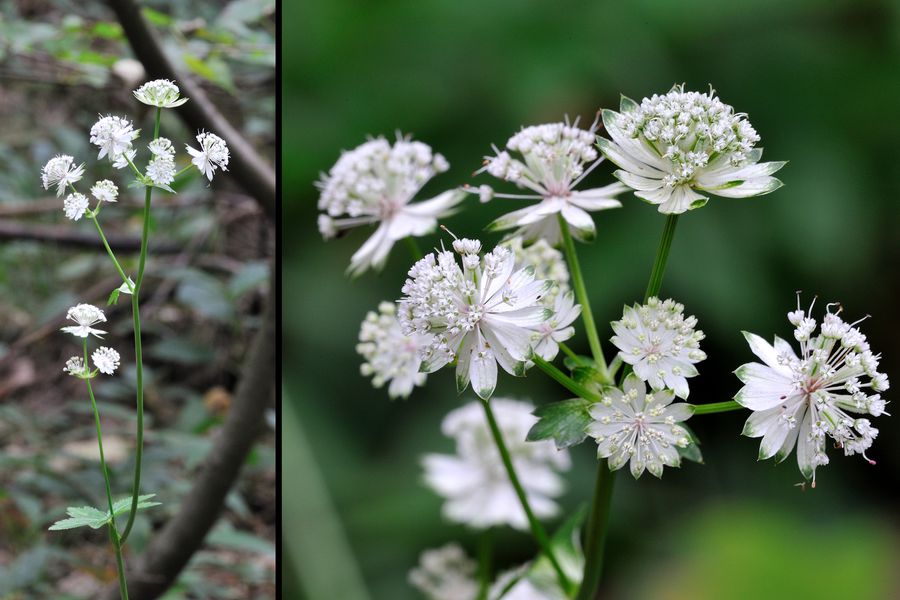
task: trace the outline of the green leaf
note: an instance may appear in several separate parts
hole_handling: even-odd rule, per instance
[[[156,26],[165,27],[173,24],[173,18],[163,13],[147,7],[142,8],[143,16],[151,23]]]
[[[130,512],[132,497],[127,497],[114,502],[113,508],[115,516]],[[148,500],[157,494],[147,494],[145,495],[139,495],[138,500],[137,509],[139,510],[161,505],[161,502],[152,502]]]
[[[112,305],[117,303],[119,297],[120,291],[118,288],[113,290],[109,296],[107,301],[107,305]]]
[[[581,355],[577,355],[578,363],[569,356],[564,357],[563,363],[570,371],[574,371],[577,367],[593,365],[594,363],[593,358],[586,356]]]
[[[107,39],[118,40],[123,39],[123,31],[121,25],[116,22],[97,22],[90,31],[94,36]]]
[[[532,413],[540,419],[530,430],[527,435],[526,440],[535,441],[550,439],[554,440],[558,449],[563,449],[581,443],[588,436],[585,430],[591,419],[588,410],[590,403],[582,398],[575,398],[545,405],[539,407]]]
[[[49,530],[64,530],[87,526],[93,529],[97,529],[106,525],[109,521],[109,513],[90,506],[84,506],[82,507],[67,507],[66,512],[70,518],[57,521],[49,527]]]

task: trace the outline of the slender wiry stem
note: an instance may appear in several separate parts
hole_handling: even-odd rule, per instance
[[[581,307],[581,312],[586,332],[593,357],[602,378],[608,380],[607,367],[591,309],[573,239],[569,230],[567,223],[560,214],[558,218],[563,240],[564,250],[572,279],[575,295]]]
[[[723,401],[723,402],[703,404],[701,405],[692,405],[694,415],[712,414],[740,410],[744,408],[744,407],[735,401]]]
[[[537,355],[534,355],[529,359],[539,368],[565,388],[582,398],[591,402],[597,402],[601,399],[599,395],[592,392],[568,376],[553,365]]]
[[[110,516],[109,529],[110,535],[115,551],[121,598],[127,600],[128,596],[127,585],[121,546],[115,523],[114,512],[109,474],[105,459],[102,437],[102,432],[99,412],[92,389],[90,379],[85,379],[95,421],[101,469],[103,474]],[[87,338],[84,338],[83,349],[85,369],[89,369],[88,360]]]
[[[558,345],[561,350],[571,359],[579,366],[584,366],[584,360],[573,351],[563,342],[559,342]]]
[[[492,537],[490,528],[489,528],[480,533],[478,544],[478,577],[479,585],[478,600],[487,600],[490,586],[491,556]]]
[[[563,570],[554,553],[548,536],[540,522],[533,513],[524,490],[516,473],[508,450],[488,400],[482,400],[482,404],[493,438],[501,457],[504,466],[528,520],[534,537],[555,571],[561,587],[568,595],[572,589],[572,585]]]
[[[104,234],[96,216],[90,217],[94,224],[105,249],[107,252],[121,278],[127,285],[129,280],[127,275],[124,271],[111,248]]]
[[[670,214],[667,218],[661,238],[645,295],[644,301],[658,294],[660,289],[667,262],[669,252],[672,242],[679,215],[675,214]]]
[[[135,463],[132,490],[132,499],[131,510],[125,527],[121,536],[123,545],[131,531],[136,517],[138,500],[140,492],[144,426],[143,422],[144,412],[143,366],[142,355],[141,328],[139,302],[141,286],[143,281],[147,256],[152,188],[147,185],[145,193],[141,247],[138,270],[132,295],[132,310],[134,334],[136,373],[136,409],[137,413]],[[161,109],[157,107],[154,129],[154,140],[158,138],[161,114]]]

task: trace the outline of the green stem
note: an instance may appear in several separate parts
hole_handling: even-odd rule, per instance
[[[735,401],[723,401],[723,402],[703,404],[701,405],[691,405],[693,408],[693,414],[696,415],[712,414],[740,410],[744,408],[744,407]]]
[[[97,218],[95,216],[90,218],[94,223],[101,240],[117,271],[127,285],[129,280],[127,276],[113,252],[104,234]]]
[[[609,470],[607,460],[600,460],[595,485],[594,499],[588,522],[588,531],[595,533],[586,537],[586,561],[582,584],[576,600],[592,600],[599,585],[602,572],[605,539],[615,478],[615,473]]]
[[[532,533],[547,558],[556,572],[560,585],[567,595],[571,594],[572,586],[553,552],[550,540],[531,508],[524,489],[521,484],[516,473],[509,453],[492,410],[488,401],[482,399],[482,404],[492,435],[501,457],[502,461],[530,525]]]
[[[416,240],[412,236],[408,236],[403,239],[414,261],[417,261],[423,258],[423,254]]]
[[[578,396],[591,402],[597,402],[601,400],[600,396],[575,381],[553,365],[537,355],[531,355],[530,360],[538,367],[561,385]]]
[[[670,214],[667,218],[660,241],[650,277],[644,300],[646,302],[650,298],[658,295],[667,263],[668,257],[679,215],[675,214]]]
[[[488,528],[482,532],[479,537],[478,550],[478,577],[479,585],[478,600],[487,600],[490,585],[491,557],[491,547],[492,543],[491,536],[491,529]]]
[[[570,358],[579,366],[585,366],[583,359],[571,350],[567,345],[562,342],[558,342],[558,347]]]
[[[144,427],[143,423],[144,411],[143,369],[142,354],[141,329],[139,302],[140,292],[143,281],[147,256],[152,187],[146,187],[140,255],[139,264],[132,297],[132,310],[135,346],[136,380],[136,408],[137,412],[135,464],[132,491],[132,503],[128,519],[120,540],[124,544],[133,527],[137,512],[137,507],[140,490]],[[154,129],[154,139],[158,138],[160,125],[161,109],[157,107]]]
[[[128,596],[126,579],[122,555],[121,543],[116,529],[109,473],[106,463],[102,440],[102,432],[99,412],[93,392],[90,379],[85,379],[95,421],[101,468],[104,479],[110,517],[109,527],[110,535],[115,551],[120,589],[120,593],[123,600],[127,600]],[[88,362],[87,338],[85,337],[83,347],[85,369],[89,369]]]
[[[558,218],[563,240],[564,250],[569,267],[576,297],[581,307],[581,311],[590,347],[594,360],[601,375],[604,379],[608,379],[607,367],[591,309],[573,239],[569,230],[567,223],[560,213]]]

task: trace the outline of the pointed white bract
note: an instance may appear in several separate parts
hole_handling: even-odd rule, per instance
[[[686,448],[693,442],[689,433],[680,423],[688,419],[694,412],[688,403],[673,403],[676,394],[671,390],[652,390],[648,393],[645,383],[632,372],[625,379],[621,390],[617,388],[607,388],[603,393],[601,401],[590,405],[590,415],[593,421],[585,431],[598,442],[598,457],[609,459],[609,468],[616,471],[630,461],[630,471],[636,479],[647,469],[656,477],[661,477],[664,466],[680,467],[681,457],[677,448]]]
[[[90,142],[99,147],[98,160],[108,156],[111,162],[121,162],[126,155],[131,156],[133,142],[140,134],[140,130],[134,130],[132,122],[125,118],[110,115],[101,118],[93,125],[90,131]]]
[[[372,376],[372,383],[377,389],[389,382],[388,393],[391,398],[408,397],[416,386],[423,386],[428,374],[419,371],[421,362],[420,353],[431,341],[431,335],[414,332],[408,336],[404,334],[396,315],[396,304],[388,302],[383,302],[378,305],[378,310],[369,312],[362,323],[356,350],[365,360],[360,369],[363,376]]]
[[[91,189],[92,196],[100,202],[104,202],[113,203],[117,202],[118,188],[112,180],[101,180],[94,184]]]
[[[106,318],[104,312],[95,306],[88,304],[82,303],[68,309],[66,319],[76,322],[76,326],[69,326],[61,328],[62,331],[69,333],[77,337],[85,338],[91,335],[100,338],[105,331],[93,328],[93,326],[99,323],[106,322]]]
[[[410,571],[408,579],[411,585],[418,589],[429,600],[476,600],[479,592],[479,584],[475,577],[478,566],[457,543],[449,543],[439,548],[427,550],[421,554],[418,566]]]
[[[509,374],[523,375],[533,341],[534,328],[552,317],[553,311],[542,304],[542,298],[555,285],[549,280],[535,280],[532,267],[515,270],[515,256],[509,248],[500,246],[480,257],[481,243],[475,240],[462,239],[454,241],[453,247],[462,257],[462,268],[451,251],[441,251],[427,255],[411,268],[402,290],[404,295],[399,304],[398,318],[406,336],[415,333],[433,335],[432,342],[422,350],[422,371],[432,373],[456,359],[456,378],[458,390],[462,392],[470,383],[480,398],[489,399],[497,383],[498,364]]]
[[[522,236],[527,243],[541,238],[556,246],[562,239],[557,215],[562,215],[575,238],[583,241],[595,238],[595,224],[588,213],[622,206],[614,197],[628,188],[618,182],[604,187],[578,191],[576,187],[589,172],[602,160],[594,147],[597,122],[586,130],[565,122],[525,127],[507,141],[506,150],[495,149],[496,155],[485,157],[485,165],[481,170],[531,192],[523,195],[497,194],[485,185],[471,191],[478,193],[482,203],[494,197],[539,200],[537,204],[511,212],[494,221],[489,227],[495,230],[518,228],[514,234]],[[512,154],[518,154],[522,159],[514,158]]]
[[[782,183],[771,175],[784,166],[785,162],[759,163],[763,149],[754,147],[760,138],[743,113],[735,113],[732,107],[721,102],[713,93],[685,92],[679,84],[666,94],[643,99],[640,105],[625,96],[621,99],[620,112],[602,110],[604,126],[611,139],[599,138],[598,144],[603,154],[620,168],[614,175],[634,191],[637,197],[658,206],[658,211],[665,214],[678,214],[705,205],[709,199],[703,193],[726,197],[746,197],[767,194],[781,187]]]
[[[438,219],[449,215],[466,194],[458,190],[450,190],[428,200],[412,203],[413,199],[425,184],[437,174],[447,171],[449,165],[444,157],[423,143],[400,137],[392,146],[383,136],[368,141],[353,150],[343,153],[335,165],[316,184],[321,193],[317,207],[324,212],[318,219],[320,233],[327,239],[333,237],[340,231],[363,225],[378,224],[377,229],[351,258],[350,273],[356,276],[370,268],[382,269],[393,244],[407,236],[422,236],[436,229]]]
[[[120,355],[116,350],[104,346],[96,349],[92,354],[92,360],[97,368],[100,372],[111,376],[119,366],[120,362]]]
[[[67,187],[81,180],[85,170],[85,164],[77,165],[73,165],[74,157],[67,155],[57,155],[49,160],[44,166],[41,171],[42,184],[45,190],[49,190],[50,186],[57,185],[57,197],[62,196]]]
[[[432,454],[424,456],[425,481],[436,493],[446,499],[442,513],[450,520],[478,528],[485,528],[497,525],[508,525],[521,530],[528,529],[528,521],[503,465],[501,457],[493,441],[481,402],[474,401],[450,412],[442,423],[442,432],[456,441],[456,453],[452,455]],[[538,518],[552,517],[559,509],[554,499],[563,493],[564,483],[558,472],[569,469],[570,461],[567,451],[558,451],[552,441],[526,442],[526,434],[538,419],[531,414],[535,407],[529,403],[495,397],[491,403],[499,428],[531,507]]]
[[[656,390],[670,388],[679,398],[687,398],[689,394],[687,378],[696,376],[698,372],[694,365],[707,357],[698,344],[705,336],[701,330],[695,329],[698,320],[694,316],[684,317],[684,306],[671,299],[661,301],[653,296],[643,305],[636,304],[632,307],[625,306],[622,319],[611,323],[615,335],[610,339],[619,350],[623,361],[631,365],[636,375]]]
[[[133,95],[141,102],[148,105],[161,108],[172,108],[177,107],[187,102],[188,98],[180,98],[180,91],[177,85],[172,81],[165,79],[159,79],[146,82],[137,89],[133,91]]]
[[[826,451],[829,436],[846,455],[861,454],[871,463],[875,463],[864,454],[878,434],[868,419],[855,415],[887,416],[881,393],[889,388],[888,377],[878,370],[880,356],[872,353],[867,339],[854,324],[846,322],[828,306],[817,335],[818,322],[811,316],[812,305],[808,311],[800,310],[798,301],[798,308],[787,315],[794,328],[794,336],[801,348],[798,355],[786,340],[775,337],[773,346],[757,335],[744,333],[752,351],[763,363],[747,363],[734,372],[745,385],[733,399],[754,412],[745,424],[743,435],[762,438],[758,459],[774,457],[782,462],[796,446],[798,465],[803,476],[815,486],[816,468],[829,463]]]
[[[72,193],[67,196],[64,201],[64,212],[66,217],[71,220],[76,221],[80,220],[88,209],[89,203],[87,197],[79,193]]]
[[[216,170],[228,171],[227,167],[230,157],[230,152],[224,139],[212,133],[206,132],[201,132],[195,137],[200,146],[198,150],[186,144],[186,150],[192,157],[192,164],[211,181]]]

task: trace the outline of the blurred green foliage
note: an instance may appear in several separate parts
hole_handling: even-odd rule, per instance
[[[843,302],[849,316],[873,315],[864,328],[895,380],[900,357],[897,263],[900,253],[894,148],[900,129],[896,108],[900,82],[900,4],[890,0],[763,0],[749,4],[709,0],[608,2],[519,0],[436,2],[321,0],[283,5],[284,378],[373,598],[414,598],[404,576],[422,549],[458,538],[474,553],[474,535],[440,520],[440,501],[422,486],[419,455],[449,447],[438,431],[442,415],[459,403],[450,373],[437,373],[406,402],[391,402],[358,374],[359,359],[354,352],[359,321],[382,300],[396,299],[411,259],[399,244],[384,271],[351,281],[342,274],[369,232],[357,231],[324,243],[315,228],[317,194],[312,182],[340,156],[370,135],[410,132],[447,156],[452,170],[436,178],[422,194],[466,183],[492,183],[486,175],[471,177],[493,142],[501,146],[520,126],[578,116],[590,120],[599,107],[618,107],[619,93],[638,99],[684,81],[691,90],[713,85],[724,101],[747,113],[762,137],[766,159],[791,161],[778,175],[787,185],[770,196],[745,200],[717,199],[680,220],[663,288],[699,317],[709,355],[690,397],[697,403],[728,400],[740,386],[730,371],[751,358],[739,330],[789,336],[785,313],[795,305],[795,290]],[[889,417],[877,420],[882,432],[872,452],[877,468],[832,451],[832,464],[821,470],[818,489],[802,493],[792,485],[801,480],[793,457],[780,466],[756,461],[758,443],[739,436],[745,414],[734,413],[690,421],[703,443],[704,466],[688,463],[662,480],[620,478],[615,494],[606,590],[630,591],[634,598],[836,598],[848,593],[846,581],[864,598],[896,598],[900,588],[883,573],[886,548],[895,542],[896,493],[887,485],[900,473],[898,428]],[[598,323],[611,321],[644,291],[663,220],[652,208],[629,196],[622,209],[597,214],[598,239],[579,249]],[[497,241],[482,228],[510,206],[499,200],[483,206],[473,199],[445,224],[458,235]],[[540,404],[565,399],[566,393],[535,373],[522,381],[502,376],[497,394],[530,398]],[[577,448],[566,501],[569,510],[590,498],[594,459],[590,443]],[[504,532],[500,537],[500,565],[529,559],[534,548],[523,534]],[[706,512],[734,499],[749,503],[743,512]],[[608,183],[612,167],[602,164],[585,186]],[[664,596],[652,579],[680,568]],[[287,596],[301,598],[297,578],[287,569]],[[288,478],[295,448],[286,436],[283,456]],[[752,569],[768,582],[743,585]],[[651,582],[631,589],[634,573]],[[588,349],[581,336],[572,343],[580,353]],[[287,495],[285,510],[302,500]],[[424,247],[439,243],[436,235],[424,240]]]

